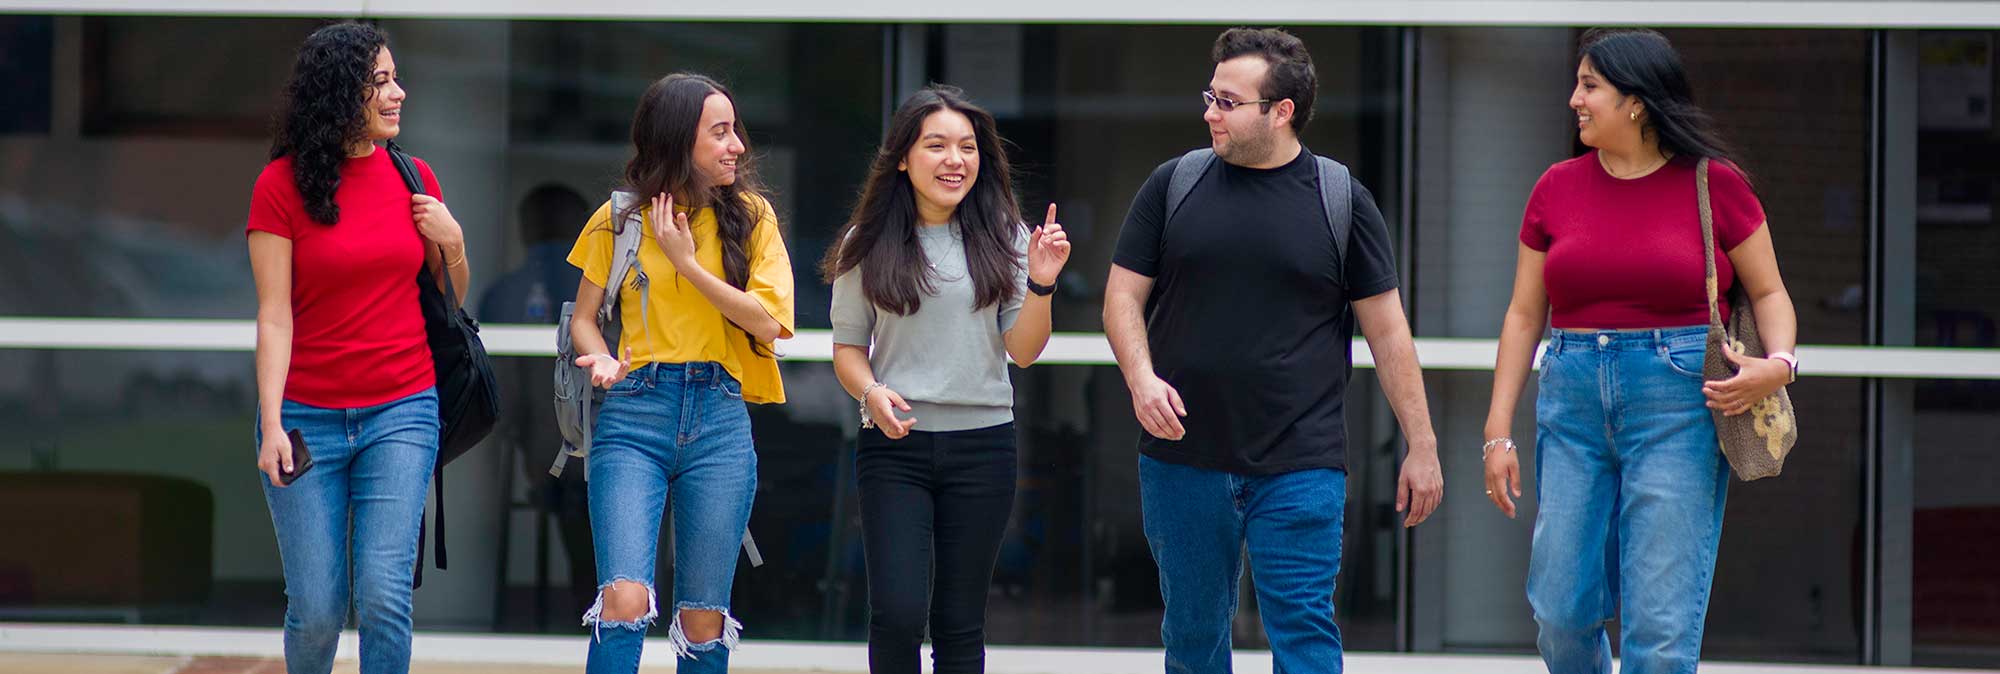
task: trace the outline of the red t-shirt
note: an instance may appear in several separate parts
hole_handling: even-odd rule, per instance
[[[1629,180],[1614,178],[1601,167],[1595,151],[1551,166],[1535,185],[1524,214],[1519,240],[1529,247],[1547,254],[1543,274],[1554,328],[1628,329],[1706,325],[1708,321],[1704,261],[1693,160],[1676,158],[1649,175]],[[1717,246],[1716,262],[1722,315],[1728,316],[1726,295],[1734,281],[1733,268],[1726,255],[1765,223],[1763,208],[1742,176],[1724,161],[1710,162],[1710,198]]]
[[[425,245],[412,218],[411,195],[384,149],[344,161],[340,170],[341,180],[334,197],[339,209],[339,222],[329,227],[309,218],[294,180],[292,156],[271,161],[256,180],[246,230],[268,232],[293,241],[291,297],[294,331],[284,398],[316,407],[347,409],[371,406],[404,398],[436,384],[415,282],[425,262]],[[419,160],[417,165],[431,195],[442,196],[430,167]]]

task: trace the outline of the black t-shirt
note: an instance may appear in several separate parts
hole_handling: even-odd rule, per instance
[[[1296,160],[1275,169],[1252,169],[1215,160],[1165,228],[1166,192],[1177,160],[1160,165],[1140,189],[1123,225],[1113,263],[1155,280],[1145,310],[1154,371],[1180,393],[1187,410],[1184,439],[1170,442],[1141,431],[1140,451],[1156,460],[1246,475],[1266,475],[1315,468],[1345,469],[1344,389],[1351,372],[1352,302],[1397,288],[1397,278],[1388,230],[1370,192],[1354,181],[1349,241],[1344,260],[1337,258],[1318,189],[1315,157],[1302,151]]]

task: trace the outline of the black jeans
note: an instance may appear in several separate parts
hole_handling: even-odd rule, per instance
[[[861,430],[856,461],[865,548],[870,607],[869,663],[872,674],[918,674],[920,648],[929,618],[935,674],[972,673],[984,671],[984,625],[986,597],[1015,494],[1016,440],[1012,422],[987,428],[947,432],[915,432],[893,441],[874,428]]]

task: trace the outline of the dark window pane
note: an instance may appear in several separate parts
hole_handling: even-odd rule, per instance
[[[0,106],[0,134],[22,134],[45,133],[50,129],[54,19],[44,16],[0,16],[0,90],[8,91],[7,102]]]
[[[1915,339],[1919,346],[1990,349],[2000,345],[2000,270],[1993,262],[2000,245],[2000,219],[1995,219],[1995,185],[2000,183],[2000,137],[1995,136],[1995,31],[1923,32],[1918,39],[1916,184]],[[1910,626],[1916,665],[2000,667],[2000,568],[1993,561],[2000,553],[1990,542],[1999,539],[2000,503],[1991,486],[2000,483],[2000,464],[1993,461],[1992,440],[2000,428],[2000,380],[1921,380],[1910,383],[1913,477]]]
[[[269,122],[301,41],[324,22],[312,19],[247,19],[196,17],[112,17],[84,18],[82,128],[87,135],[127,135],[267,138]]]
[[[2000,462],[1994,461],[1992,439],[2000,435],[2000,381],[1927,380],[1916,382],[1918,394],[1913,416],[1914,503],[1908,525],[1911,529],[1911,626],[1915,664],[1929,666],[2000,667],[2000,566],[1994,562],[2000,555],[2000,498],[1992,487],[2000,482]],[[1955,393],[1949,398],[1925,399],[1923,391]]]
[[[249,354],[0,350],[0,369],[17,374],[0,383],[0,425],[13,430],[0,439],[0,526],[13,540],[0,548],[0,612],[17,620],[242,625],[278,625],[283,617],[283,587],[271,521],[259,486],[252,435],[255,394]]]
[[[1674,30],[1665,32],[1684,56],[1698,100],[1739,148],[1766,212],[1787,289],[1797,310],[1800,342],[1812,344],[1863,344],[1867,338],[1867,310],[1863,290],[1868,279],[1869,35],[1861,30]],[[1776,661],[1858,662],[1860,658],[1864,560],[1863,480],[1866,404],[1860,380],[1808,378],[1790,387],[1805,427],[1781,479],[1732,484],[1703,652],[1707,658]]]

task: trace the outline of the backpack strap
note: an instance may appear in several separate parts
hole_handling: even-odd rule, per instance
[[[1187,152],[1177,160],[1168,187],[1165,216],[1161,223],[1162,234],[1194,187],[1217,159],[1213,149],[1204,147]]]
[[[1347,167],[1336,161],[1322,156],[1314,155],[1317,166],[1317,181],[1325,217],[1334,243],[1336,270],[1336,281],[1344,287],[1345,278],[1344,265],[1352,223],[1352,186],[1351,175]]]
[[[1322,204],[1324,217],[1334,244],[1337,279],[1344,279],[1344,264],[1352,222],[1352,181],[1349,169],[1337,161],[1313,154],[1316,161],[1318,189]],[[1178,158],[1168,185],[1165,218],[1162,222],[1162,233],[1200,180],[1217,159],[1211,148],[1199,148],[1188,152]]]
[[[638,249],[643,238],[644,222],[637,210],[637,196],[631,192],[615,191],[612,195],[612,217],[615,222],[622,214],[626,214],[624,221],[614,228],[615,235],[610,270],[606,285],[606,296],[600,307],[597,319],[601,324],[615,319],[614,309],[619,295],[619,289],[632,269],[639,269],[638,287],[644,288],[648,280],[638,260]]]
[[[429,531],[434,537],[433,547],[437,549],[437,568],[446,570],[447,556],[445,535],[442,460],[434,462],[432,484],[436,496],[433,502],[433,519],[437,526]],[[414,160],[391,139],[385,149],[411,195],[425,195],[427,191]],[[442,270],[438,275],[443,285],[440,289],[447,304],[447,317],[454,326],[458,325],[460,308],[449,270]],[[420,515],[417,557],[412,580],[412,589],[421,587],[424,577],[423,570],[425,558],[424,536],[428,528]],[[440,265],[444,262],[443,250],[438,248]]]

